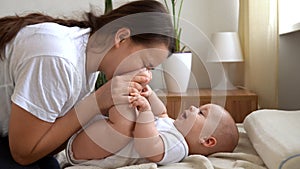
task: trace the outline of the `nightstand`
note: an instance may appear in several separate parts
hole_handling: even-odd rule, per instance
[[[244,118],[253,111],[258,109],[258,96],[254,93],[248,90],[241,89],[231,90],[225,90],[227,91],[222,90],[200,89],[188,89],[187,93],[170,93],[165,90],[161,90],[155,91],[158,96],[165,104],[167,108],[168,114],[171,118],[176,118],[180,112],[190,107],[190,105],[199,106],[209,103],[213,103],[218,104],[224,107],[227,111],[229,111],[235,121],[235,122],[239,123],[243,122]]]

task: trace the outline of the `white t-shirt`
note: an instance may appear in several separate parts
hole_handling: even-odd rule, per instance
[[[33,115],[42,120],[49,122],[54,122],[57,118],[65,115],[75,104],[78,101],[89,94],[93,91],[97,73],[86,75],[86,46],[91,29],[84,29],[77,27],[68,27],[52,23],[42,23],[23,27],[13,40],[6,45],[5,52],[5,59],[0,62],[0,106],[0,134],[3,136],[7,135],[8,129],[8,121],[11,109],[11,102],[13,102]]]
[[[189,152],[188,146],[185,140],[183,135],[179,132],[173,124],[174,120],[170,118],[156,118],[155,123],[157,129],[160,134],[160,137],[163,139],[165,151],[163,159],[156,164],[162,165],[166,165],[172,163],[179,162],[188,156],[188,150]],[[149,161],[141,157],[137,152],[134,147],[134,142],[130,141],[126,146],[114,155],[108,157],[104,159],[98,160],[77,160],[73,157],[72,146],[73,141],[77,134],[74,134],[69,141],[66,149],[66,153],[68,161],[73,165],[79,164],[84,165],[88,165],[97,166],[103,168],[115,168],[124,166],[144,163],[148,163]]]

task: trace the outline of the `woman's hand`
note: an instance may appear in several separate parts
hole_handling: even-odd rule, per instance
[[[106,114],[108,109],[112,106],[114,105],[123,104],[128,104],[128,98],[130,93],[140,93],[151,80],[152,76],[151,72],[145,69],[142,69],[137,71],[128,73],[120,76],[115,76],[102,86],[95,92],[98,105],[99,108],[102,114]]]

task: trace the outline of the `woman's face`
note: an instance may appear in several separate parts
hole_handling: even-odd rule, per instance
[[[108,79],[110,79],[114,76],[119,75],[138,70],[142,68],[148,68],[155,67],[162,63],[167,57],[169,53],[167,46],[162,43],[153,45],[151,47],[137,44],[133,42],[129,37],[122,42],[120,42],[120,46],[117,48],[115,47],[110,50],[103,60],[102,69],[105,73]]]

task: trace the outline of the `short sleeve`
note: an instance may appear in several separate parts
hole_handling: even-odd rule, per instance
[[[52,56],[38,56],[26,60],[22,63],[18,65],[16,69],[13,73],[15,84],[15,88],[14,92],[12,96],[12,101],[16,104],[40,119],[49,122],[54,122],[58,116],[62,116],[74,105],[77,100],[81,90],[82,82],[80,74],[72,64],[63,58]]]
[[[160,165],[167,165],[167,164],[179,162],[185,158],[188,154],[188,146],[184,138],[181,133],[177,130],[173,124],[173,122],[168,118],[161,118],[161,120],[165,121],[165,124],[169,127],[165,127],[162,129],[160,129],[160,136],[162,139],[164,143],[164,147],[165,151],[163,159],[159,162],[157,163]]]

